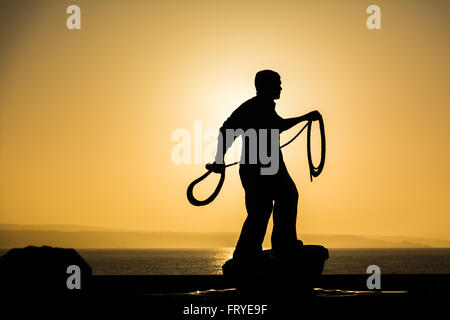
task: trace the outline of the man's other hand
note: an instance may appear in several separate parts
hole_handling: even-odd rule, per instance
[[[223,173],[225,170],[225,165],[223,164],[218,164],[214,162],[215,163],[210,163],[205,166],[208,171],[212,171],[216,173]]]

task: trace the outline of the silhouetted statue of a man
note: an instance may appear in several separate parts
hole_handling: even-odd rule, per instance
[[[255,78],[256,96],[245,102],[234,111],[221,127],[217,152],[214,163],[207,165],[207,169],[220,173],[225,170],[224,161],[224,155],[237,136],[241,135],[243,139],[243,146],[239,172],[242,184],[245,191],[245,202],[248,215],[245,221],[232,258],[241,261],[251,261],[259,257],[262,251],[262,245],[270,216],[273,210],[273,230],[271,238],[272,248],[276,254],[282,255],[291,253],[303,243],[297,239],[296,227],[298,192],[295,184],[289,174],[285,165],[279,145],[279,133],[284,131],[305,120],[317,120],[321,115],[316,111],[295,118],[283,119],[276,113],[274,100],[279,99],[282,88],[279,74],[270,70],[258,71]],[[269,164],[266,157],[260,156],[271,152]],[[245,134],[249,132],[256,133],[256,139],[252,139],[251,134]],[[276,170],[267,170],[265,174],[262,169],[271,167]],[[273,147],[275,142],[277,147],[274,154]],[[234,136],[229,136],[230,129]]]

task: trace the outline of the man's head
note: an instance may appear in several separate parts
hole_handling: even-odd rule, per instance
[[[272,100],[279,99],[282,88],[281,87],[281,81],[280,76],[278,73],[271,70],[263,70],[256,73],[255,79],[255,85],[258,96],[261,96]]]

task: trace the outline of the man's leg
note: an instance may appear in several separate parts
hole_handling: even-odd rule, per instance
[[[241,174],[241,178],[245,191],[245,202],[248,216],[245,221],[235,250],[233,256],[233,258],[244,260],[250,260],[258,256],[261,252],[264,239],[268,223],[273,207],[273,199],[268,193],[262,180],[257,177]]]
[[[295,184],[284,165],[279,170],[276,184],[277,186],[277,190],[274,203],[273,218],[273,230],[271,239],[272,243],[272,249],[279,252],[289,252],[296,248],[298,244],[296,229],[297,210],[298,202],[298,192]]]

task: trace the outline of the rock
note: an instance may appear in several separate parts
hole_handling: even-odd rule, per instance
[[[73,249],[55,248],[47,246],[37,247],[29,246],[25,248],[12,249],[0,257],[0,295],[5,296],[33,296],[37,297],[50,296],[79,296],[88,292],[89,290],[92,271],[90,267],[80,255]]]
[[[240,261],[233,259],[227,261],[222,267],[224,277],[240,290],[248,292],[261,293],[265,294],[270,293],[280,294],[280,292],[291,294],[309,295],[313,292],[313,288],[322,273],[325,261],[329,258],[328,251],[325,247],[317,245],[304,245],[289,254],[278,254],[272,250],[264,250],[259,258],[248,261]]]

